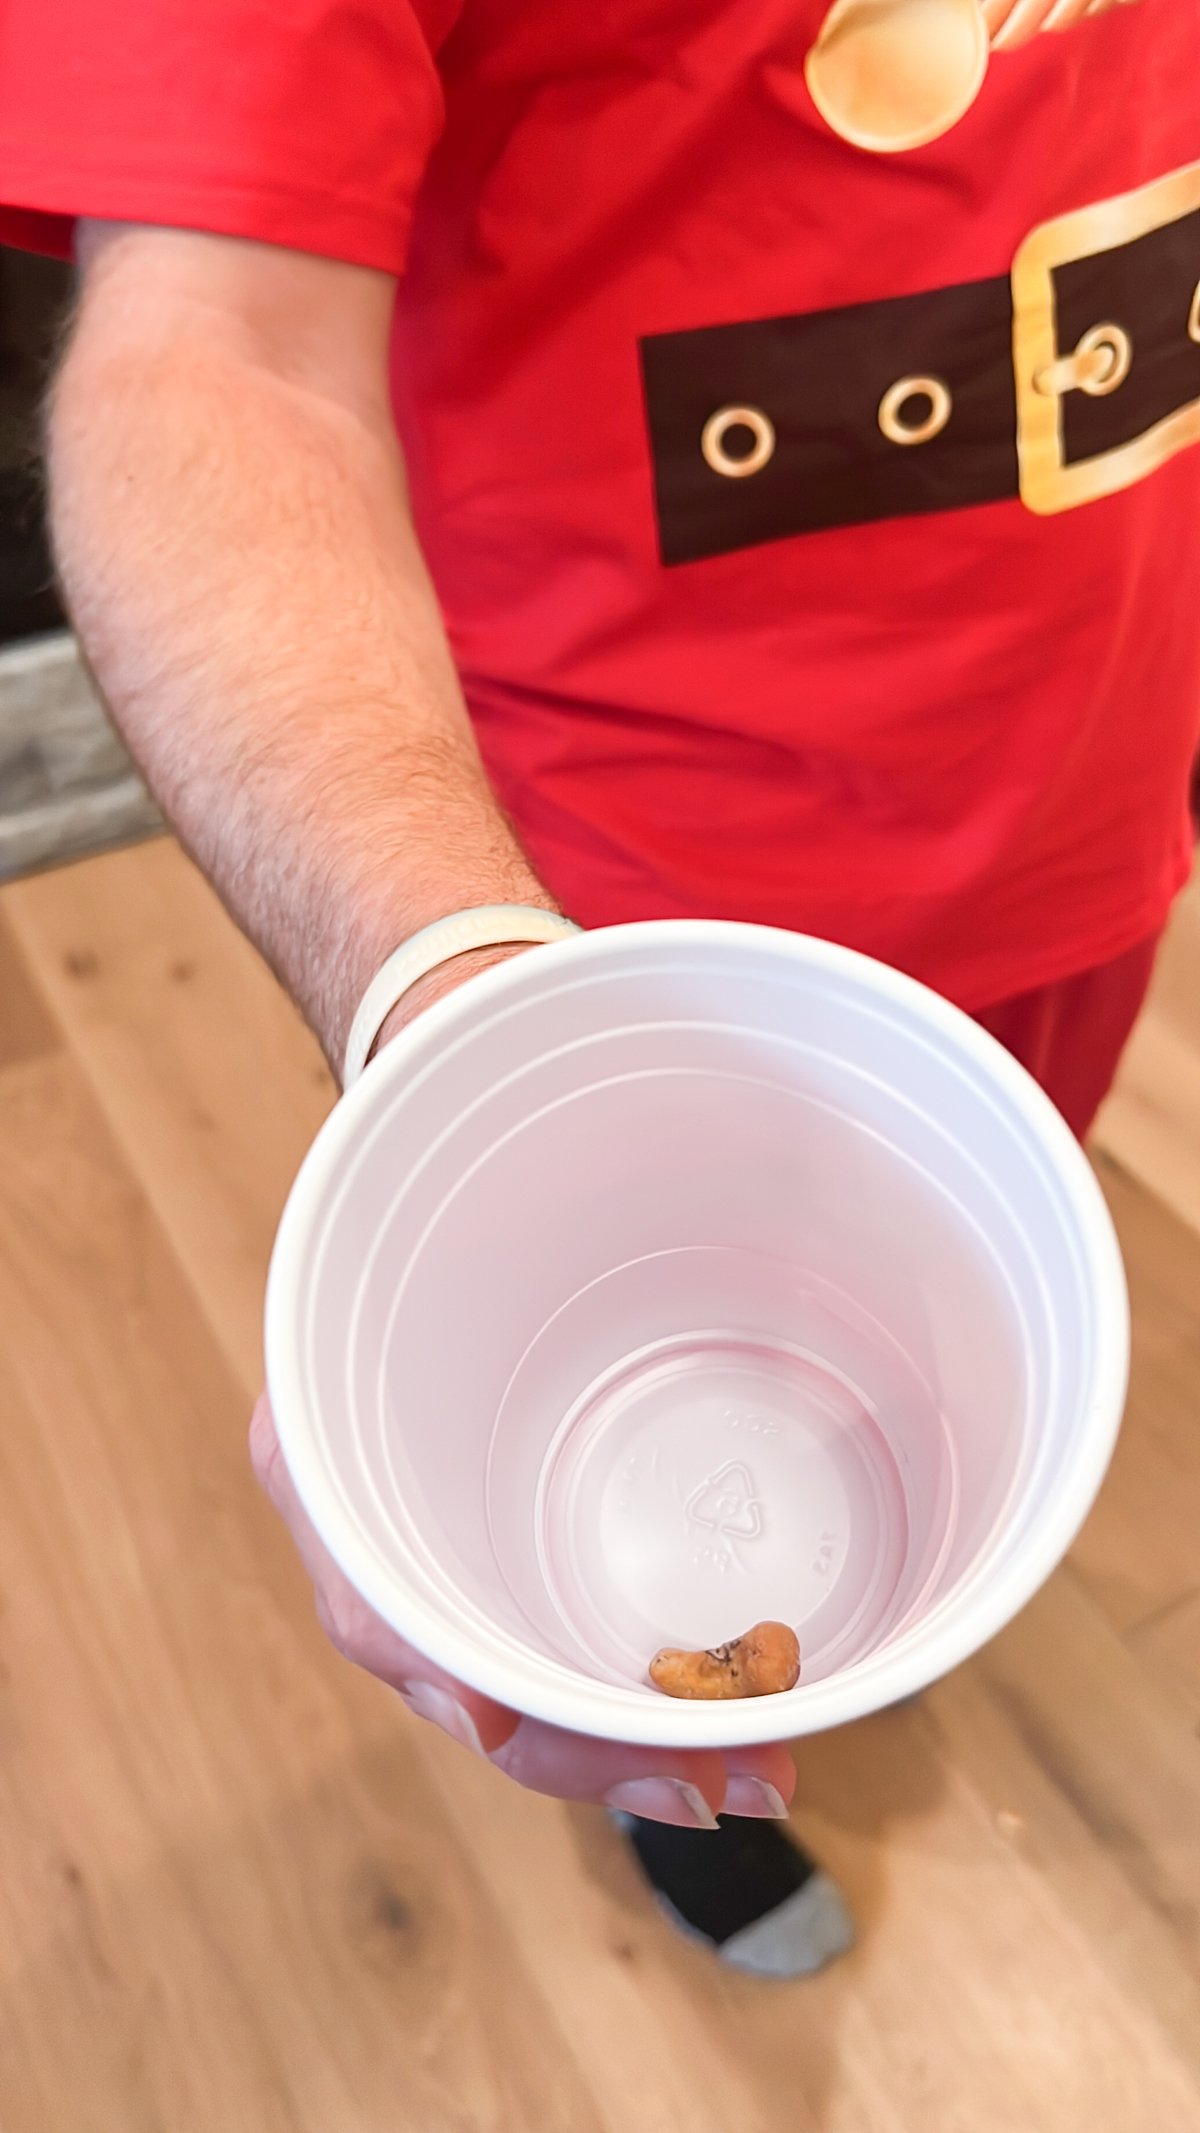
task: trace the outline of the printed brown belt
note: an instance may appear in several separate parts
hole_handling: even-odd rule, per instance
[[[1138,189],[1038,226],[1021,246],[1011,274],[848,307],[649,336],[640,343],[662,560],[676,564],[839,525],[952,509],[1017,496],[1036,514],[1053,514],[1127,486],[1200,437],[1200,162]]]

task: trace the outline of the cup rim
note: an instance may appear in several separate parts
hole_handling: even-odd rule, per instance
[[[1028,1603],[1066,1554],[1090,1511],[1112,1456],[1123,1413],[1129,1361],[1129,1307],[1123,1264],[1111,1216],[1087,1156],[1048,1097],[1022,1066],[979,1023],[919,982],[855,950],[780,928],[723,920],[648,920],[581,933],[494,966],[437,1002],[398,1036],[339,1099],[304,1157],[281,1217],[268,1272],[264,1334],[267,1379],[281,1450],[305,1513],[344,1574],[379,1615],[422,1656],[481,1693],[542,1722],[607,1739],[663,1748],[729,1748],[800,1736],[849,1722],[918,1692],[980,1649]],[[1075,1241],[1094,1306],[1096,1341],[1090,1397],[1063,1485],[1044,1509],[1028,1541],[994,1576],[983,1575],[946,1617],[915,1629],[843,1672],[774,1697],[732,1702],[683,1702],[587,1678],[532,1653],[524,1666],[513,1658],[507,1633],[490,1646],[432,1602],[408,1579],[390,1578],[324,1479],[295,1306],[328,1192],[361,1129],[415,1065],[426,1065],[458,1036],[518,1003],[521,993],[542,994],[554,974],[682,949],[763,950],[807,971],[850,979],[877,1002],[912,1011],[921,1024],[980,1069],[1003,1094],[1049,1159],[1072,1217]]]

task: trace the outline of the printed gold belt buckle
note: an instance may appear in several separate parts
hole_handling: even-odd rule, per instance
[[[1020,496],[1030,510],[1047,516],[1096,499],[1137,481],[1200,436],[1200,166],[1198,162],[1120,196],[1085,207],[1037,227],[1021,245],[1012,268],[1013,342]],[[1164,347],[1173,351],[1169,373],[1161,358]],[[1155,233],[1173,239],[1170,257]],[[1178,243],[1180,224],[1187,224],[1186,243]]]

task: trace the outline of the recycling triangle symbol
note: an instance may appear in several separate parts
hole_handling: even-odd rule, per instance
[[[756,1495],[753,1479],[746,1467],[739,1462],[731,1462],[704,1480],[686,1501],[685,1510],[695,1524],[731,1538],[752,1539],[759,1537],[763,1530],[762,1507]]]

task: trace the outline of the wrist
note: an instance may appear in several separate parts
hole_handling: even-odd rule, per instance
[[[385,1018],[369,1057],[373,1056],[437,1001],[485,970],[525,952],[536,944],[527,942],[514,942],[499,946],[472,949],[441,964],[414,983]],[[555,908],[547,902],[546,909]]]
[[[523,862],[518,867],[489,869],[466,884],[460,872],[443,882],[430,881],[397,897],[394,884],[377,878],[368,891],[354,896],[352,920],[337,951],[330,939],[321,955],[326,980],[324,996],[310,1015],[336,1078],[340,1078],[352,1023],[369,985],[396,951],[451,914],[496,904],[526,906],[557,915],[558,905]],[[388,1017],[389,1035],[473,971],[516,951],[518,944],[505,943],[448,960],[411,985],[412,1000],[407,1015],[394,1012]]]
[[[543,903],[533,908],[506,903],[471,906],[442,916],[399,944],[372,975],[355,1009],[341,1066],[343,1087],[350,1088],[367,1066],[387,1025],[390,1036],[455,984],[496,959],[497,952],[511,954],[527,944],[561,943],[578,934],[580,927]]]

